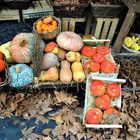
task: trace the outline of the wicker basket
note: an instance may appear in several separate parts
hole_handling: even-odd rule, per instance
[[[10,9],[28,9],[29,6],[32,1],[33,0],[4,0],[5,5]]]
[[[44,17],[43,17],[37,20],[33,25],[33,31],[39,35],[40,37],[41,38],[45,40],[52,39],[54,39],[60,32],[61,25],[59,24],[61,24],[59,19],[54,16],[52,16],[54,20],[55,19],[57,22],[57,28],[56,28],[51,32],[40,32],[36,31],[35,27],[37,22],[38,22],[38,20],[46,18]]]
[[[54,0],[51,0],[51,3],[53,7],[54,11],[54,15],[58,17],[63,17],[61,18],[66,17],[66,18],[70,17],[74,18],[78,17],[76,18],[80,17],[83,17],[85,15],[84,11],[85,13],[85,8],[88,7],[89,3],[89,0],[79,0],[79,4],[58,4],[54,3]]]
[[[4,69],[1,73],[0,71],[0,77],[5,80],[2,82],[0,82],[0,90],[4,89],[5,86],[9,84],[9,79],[8,66],[4,58],[5,66],[5,71]]]

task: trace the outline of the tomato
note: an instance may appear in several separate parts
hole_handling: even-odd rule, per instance
[[[97,46],[96,49],[97,53],[104,54],[102,55],[107,55],[110,51],[110,50],[108,46]]]
[[[113,82],[114,83],[109,83],[107,89],[107,94],[112,98],[116,98],[120,96],[121,92],[121,90],[118,84]]]
[[[108,74],[112,73],[116,71],[116,65],[112,62],[107,60],[101,63],[101,71],[104,73]]]
[[[93,72],[98,72],[100,69],[100,64],[97,62],[92,62],[90,67],[90,71]]]
[[[103,81],[97,80],[93,80],[90,84],[90,92],[91,92],[93,96],[102,96],[106,91],[105,85]]]
[[[4,56],[2,52],[0,50],[0,59],[3,59]]]
[[[98,96],[95,100],[95,103],[96,107],[102,110],[106,110],[106,109],[110,108],[111,101],[108,95],[103,95],[99,97]]]
[[[84,46],[81,50],[81,54],[86,57],[92,57],[96,52],[94,48],[90,46]]]
[[[110,115],[110,114],[114,114],[119,115],[119,113],[116,109],[112,108],[109,108],[105,110],[104,113]]]
[[[106,60],[105,56],[103,54],[97,53],[95,55],[94,54],[92,58],[93,60],[94,61],[100,63],[101,63]]]
[[[96,108],[92,108],[88,110],[86,114],[86,122],[89,124],[98,124],[103,115],[102,111],[100,109]]]

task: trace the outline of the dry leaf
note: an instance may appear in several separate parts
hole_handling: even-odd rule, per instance
[[[16,102],[11,102],[10,106],[11,104],[11,111],[15,111],[17,107],[18,106]]]
[[[6,102],[6,93],[1,93],[0,98],[0,102],[3,103],[4,106]]]
[[[53,120],[57,123],[55,124],[60,124],[64,123],[62,116],[59,114],[57,115],[55,115],[51,117],[49,118]]]
[[[47,128],[45,129],[41,132],[45,135],[49,135],[49,134],[52,129],[51,128]]]
[[[26,137],[33,132],[33,130],[37,127],[35,126],[29,128],[25,127],[25,128],[21,130],[22,135],[25,137]]]
[[[43,140],[52,140],[49,136],[47,137],[43,137]]]
[[[36,118],[43,123],[46,123],[47,124],[49,120],[43,116],[39,115],[37,115]]]

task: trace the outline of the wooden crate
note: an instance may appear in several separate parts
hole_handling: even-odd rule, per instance
[[[85,22],[85,18],[60,18],[61,22],[61,31],[73,31],[74,33],[75,29],[75,24],[78,22]]]
[[[44,0],[39,0],[41,1],[33,1],[33,6],[29,8],[26,10],[22,10],[22,17],[24,22],[26,19],[31,19],[38,18],[49,15],[53,15],[53,9],[50,3],[50,1],[46,0],[48,1]]]
[[[17,20],[19,23],[20,19],[19,10],[14,10],[6,9],[2,9],[0,12],[0,21],[11,20]]]
[[[93,18],[92,15],[89,15],[87,19],[86,25],[86,29],[85,34],[92,34],[98,39],[108,39],[112,40],[114,36],[116,28],[118,24],[119,20],[118,18]]]

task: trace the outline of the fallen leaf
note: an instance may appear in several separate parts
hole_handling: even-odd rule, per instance
[[[43,123],[46,123],[47,124],[49,120],[43,116],[39,115],[37,115],[36,118]]]
[[[29,128],[25,127],[25,128],[21,130],[22,135],[25,137],[26,137],[33,132],[33,130],[37,127],[35,126]]]
[[[52,140],[49,136],[47,137],[43,137],[43,140]]]
[[[45,135],[49,135],[49,133],[50,133],[52,129],[51,128],[47,128],[45,129],[41,132]]]
[[[1,93],[0,98],[0,102],[3,103],[4,106],[6,102],[6,93]]]

